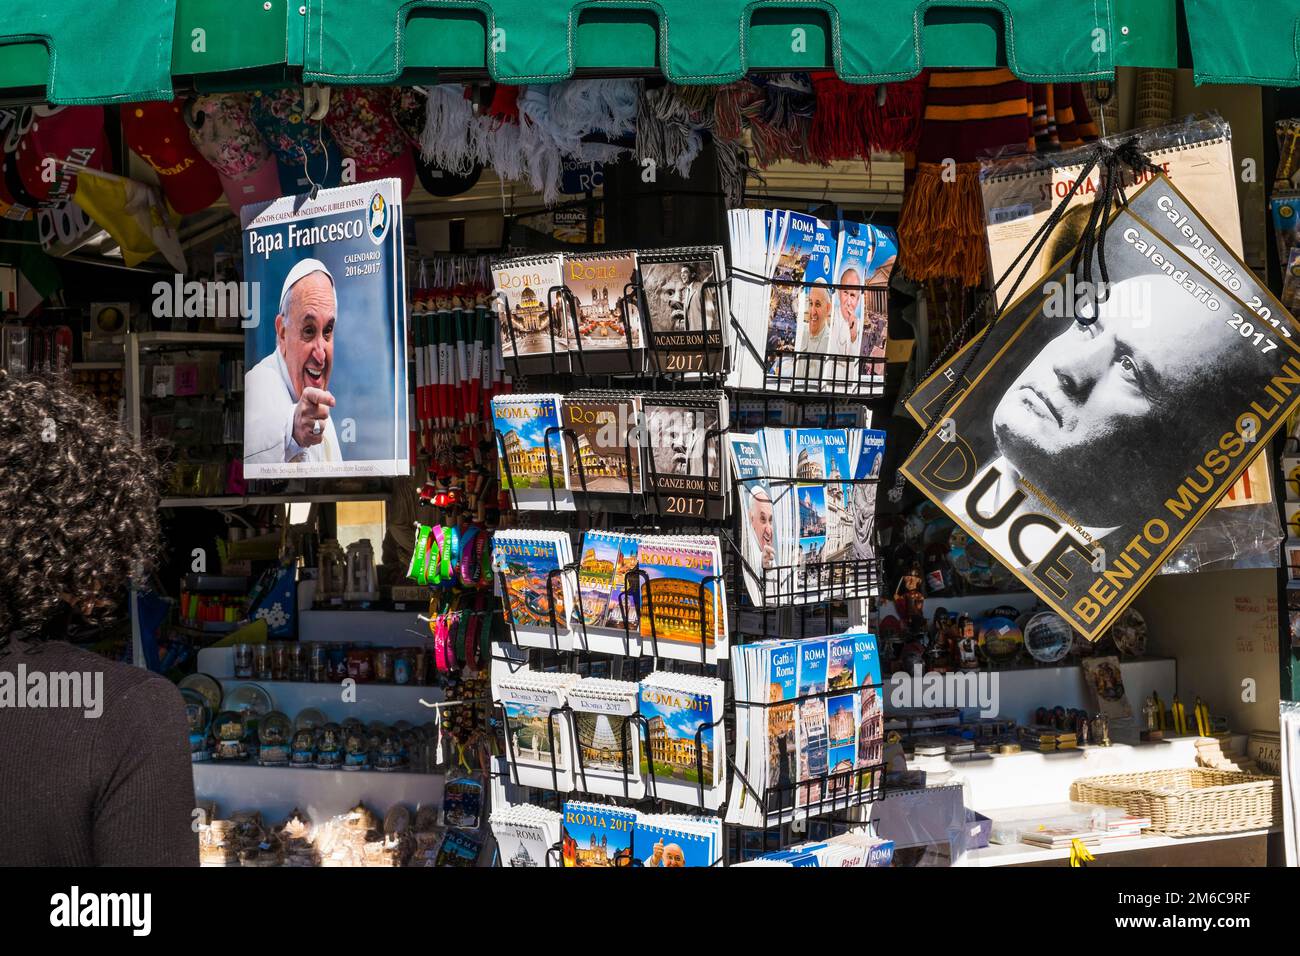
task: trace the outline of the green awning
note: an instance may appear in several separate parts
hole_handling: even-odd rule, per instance
[[[172,45],[176,0],[134,0],[130,3],[45,0],[5,0],[0,16],[0,85],[19,87],[44,87],[51,102],[71,104],[170,98],[172,89]],[[6,70],[5,65],[11,59],[16,66]],[[18,82],[8,82],[7,73]]]
[[[307,0],[304,79],[324,83],[395,83],[412,71],[485,68],[498,83],[556,82],[589,65],[609,69],[659,69],[674,83],[729,83],[752,69],[834,69],[846,81],[873,82],[907,79],[934,62],[926,50],[932,29],[959,50],[965,38],[985,37],[975,51],[988,47],[987,37],[1001,35],[1008,67],[1028,81],[1099,79],[1113,76],[1115,40],[1110,3],[1051,0],[828,0],[812,4],[758,0],[494,0],[489,4],[470,0]]]
[[[752,70],[837,70],[846,80],[864,82],[907,78],[926,66],[1009,67],[1026,81],[1108,78],[1116,65],[1177,66],[1177,0],[676,0],[93,0],[9,0],[0,22],[0,96],[62,104],[170,97],[172,89],[235,89],[312,82],[358,84],[431,81],[436,77],[491,77],[510,84],[564,79],[576,71],[612,74],[662,74],[682,83],[723,83]],[[1228,5],[1234,0],[1186,0],[1192,6]],[[1285,59],[1287,71],[1295,72],[1294,51]]]
[[[1196,83],[1220,83],[1277,86],[1300,86],[1300,0],[1184,0],[1184,4],[1195,79]]]

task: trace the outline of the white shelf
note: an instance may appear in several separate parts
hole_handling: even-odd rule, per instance
[[[952,865],[963,867],[994,867],[1065,860],[1070,857],[1070,848],[1055,849],[1034,847],[1026,844],[991,845],[968,852]],[[1274,828],[1198,836],[1176,837],[1154,834],[1103,841],[1100,845],[1087,848],[1094,857],[1139,850],[1160,849],[1217,841],[1261,836],[1280,831],[1279,826]]]
[[[209,761],[193,764],[194,785],[197,799],[216,801],[219,816],[226,817],[237,810],[260,810],[267,825],[277,825],[296,807],[308,814],[314,822],[322,822],[329,817],[349,810],[360,801],[381,817],[395,804],[404,804],[413,811],[425,805],[441,803],[444,775],[404,772],[325,770],[310,768],[266,767],[240,762]]]
[[[427,628],[418,618],[418,614],[428,609],[426,605],[408,611],[364,610],[299,610],[299,640],[304,641],[368,641],[377,646],[418,646],[427,642],[430,636]]]
[[[426,685],[404,685],[373,683],[356,683],[354,702],[344,701],[342,685],[337,682],[260,681],[233,677],[233,647],[218,647],[199,650],[198,671],[212,676],[220,682],[225,694],[234,686],[247,683],[257,684],[270,695],[274,707],[293,719],[303,708],[312,707],[321,710],[329,720],[340,722],[353,715],[367,723],[376,719],[389,723],[405,720],[418,725],[433,719],[433,709],[420,704],[421,699],[431,703],[445,699],[444,691],[438,687]]]
[[[141,348],[164,346],[221,347],[242,347],[245,341],[243,333],[199,333],[170,331],[140,332],[136,337]]]
[[[1080,708],[1092,713],[1096,711],[1095,699],[1086,682],[1080,664],[1030,666],[998,670],[973,672],[982,678],[987,674],[993,681],[988,688],[996,691],[994,703],[999,714],[1023,724],[1032,723],[1034,711],[1039,707]],[[1142,704],[1155,690],[1166,703],[1171,701],[1177,688],[1177,664],[1174,658],[1121,659],[1121,667],[1127,698],[1136,718],[1140,718]],[[892,675],[885,675],[884,714],[888,720],[893,710]],[[1123,729],[1112,720],[1112,738],[1122,735]],[[911,706],[920,706],[921,701],[913,701]],[[978,706],[973,700],[967,706]]]

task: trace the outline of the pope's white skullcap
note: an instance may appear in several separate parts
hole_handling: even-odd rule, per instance
[[[329,278],[331,285],[334,290],[336,306],[337,309],[337,292],[332,274],[326,265],[318,259],[310,258],[297,262],[285,278],[279,303],[279,314],[286,314],[287,302],[291,289],[300,280],[314,273],[323,273]]]

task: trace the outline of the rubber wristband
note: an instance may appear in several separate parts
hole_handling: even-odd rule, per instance
[[[437,668],[440,672],[446,673],[451,670],[447,660],[448,635],[445,615],[439,615],[438,626],[435,642],[435,661]]]
[[[473,583],[473,569],[475,565],[474,560],[477,554],[476,544],[480,535],[479,529],[475,526],[471,525],[461,537],[460,542],[460,552],[458,564],[458,572],[461,583],[467,585]]]
[[[436,536],[432,527],[430,533],[427,539],[425,549],[426,554],[425,561],[425,584],[437,584],[436,571],[436,547],[437,545]]]
[[[407,577],[422,585],[426,583],[425,578],[425,570],[427,559],[426,543],[431,529],[425,525],[419,525],[416,535]]]
[[[493,559],[492,536],[490,532],[485,531],[485,540],[482,552],[482,568],[480,578],[480,584],[486,585],[493,581],[494,576]]]
[[[442,580],[450,582],[452,578],[452,569],[454,565],[453,555],[457,550],[458,546],[459,534],[455,526],[449,526],[444,533],[444,546],[441,556],[440,568]]]
[[[431,551],[431,561],[429,571],[429,584],[439,584],[443,580],[440,573],[442,548],[446,530],[440,525],[435,525],[432,529],[431,538],[436,551]]]

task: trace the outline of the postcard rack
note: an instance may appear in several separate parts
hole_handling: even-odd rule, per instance
[[[632,714],[624,720],[620,735],[620,763],[627,768],[631,764],[631,753],[629,727],[635,725],[640,739],[640,753],[645,766],[645,798],[631,798],[630,777],[625,773],[623,783],[623,800],[648,800],[662,810],[667,802],[656,793],[654,764],[650,741],[650,729],[647,719],[641,714]],[[695,733],[695,775],[698,798],[694,808],[702,813],[711,813],[704,800],[706,771],[702,755],[705,735],[716,729],[725,719],[725,713],[711,723],[699,725]],[[548,709],[547,722],[547,743],[553,792],[562,792],[559,783],[560,764],[557,760],[554,733],[556,719],[571,720],[575,712],[569,704]],[[510,783],[521,786],[509,715],[503,703],[497,702],[496,707],[507,741],[506,753]],[[574,778],[586,784],[588,772],[579,746],[575,746],[573,755],[575,767]]]
[[[755,828],[766,830],[800,819],[844,815],[844,822],[850,822],[848,815],[853,809],[882,799],[885,795],[885,764],[883,759],[858,767],[855,754],[854,767],[838,770],[828,767],[825,773],[769,784],[760,792],[729,758],[730,768],[744,793],[736,795],[734,787],[729,800],[755,800],[761,808],[762,820]],[[766,726],[769,711],[778,707],[800,708],[806,703],[870,691],[883,703],[883,683],[867,683],[846,688],[837,688],[780,701],[751,702],[735,700],[737,714],[755,709],[763,711]],[[797,752],[791,756],[797,761]],[[883,708],[881,718],[883,730]]]
[[[769,349],[769,343],[755,343],[735,316],[729,317],[737,347],[746,349],[765,372],[763,388],[741,390],[746,391],[809,393],[852,395],[859,398],[878,398],[884,396],[886,357],[882,356],[830,355],[817,351],[799,351],[792,349]],[[733,267],[730,271],[730,279],[768,286],[799,288],[807,284],[798,280],[769,278]],[[880,288],[861,284],[824,283],[831,290],[854,289],[865,293]]]
[[[713,606],[732,621],[731,644],[772,637],[810,636],[824,613],[826,634],[833,634],[842,603],[878,597],[882,569],[876,558],[854,558],[852,547],[795,566],[755,567],[745,559],[736,537],[733,482],[727,476],[727,424],[696,433],[691,463],[704,451],[703,474],[677,474],[681,461],[658,462],[638,431],[624,436],[623,450],[605,446],[609,459],[597,476],[581,454],[579,432],[561,423],[544,430],[545,473],[517,489],[501,432],[495,432],[505,490],[522,522],[580,533],[593,527],[643,534],[704,534],[718,537],[723,557],[720,573],[671,592],[674,600],[697,601],[698,617],[665,633],[654,604],[661,597],[648,572],[636,567],[622,575],[622,620],[590,627],[583,613],[578,559],[510,587],[499,569],[501,640],[493,659],[578,674],[609,661],[609,673],[644,675],[645,668],[713,675],[722,682],[720,714],[695,729],[694,755],[682,757],[675,779],[694,783],[664,799],[666,775],[657,779],[648,716],[632,712],[599,751],[583,751],[570,703],[548,709],[544,735],[536,724],[516,748],[517,716],[500,700],[494,710],[507,744],[500,772],[518,786],[521,768],[543,804],[563,807],[562,783],[583,800],[726,818],[727,803],[709,810],[712,782],[717,774],[731,801],[753,801],[746,825],[725,825],[720,866],[738,841],[775,830],[780,846],[802,838],[788,825],[801,819],[859,824],[863,807],[885,795],[885,767],[874,744],[847,767],[819,766],[806,780],[785,772],[780,779],[751,782],[726,748],[708,757],[705,745],[721,726],[734,743],[736,722],[780,704],[736,702],[730,661],[709,661],[714,625],[703,609]],[[625,337],[623,348],[590,349],[571,291],[559,285],[546,291],[545,310],[530,314],[530,325],[515,327],[506,298],[495,305],[507,332],[506,368],[515,378],[565,376],[539,390],[564,392],[584,376],[619,376],[618,388],[645,386],[667,392],[721,388],[737,359],[746,358],[766,372],[761,388],[729,388],[733,417],[740,410],[736,395],[761,402],[765,426],[773,404],[848,406],[884,396],[885,358],[786,352],[769,362],[766,342],[754,342],[723,305],[725,284],[738,279],[799,287],[798,282],[733,274],[703,284],[688,313],[671,331],[643,327],[643,351],[633,348],[631,302],[648,315],[639,274],[624,286],[619,308]],[[879,479],[767,477],[758,479],[775,488],[818,483],[843,486],[875,485]],[[796,707],[837,696],[883,692],[879,683],[803,695],[785,703]],[[761,582],[765,607],[746,606],[746,575]],[[545,865],[565,865],[563,840],[549,848]],[[545,350],[549,334],[551,353],[518,354],[524,335]],[[573,606],[558,614],[556,600],[567,590]],[[570,340],[570,351],[555,352],[557,335]],[[709,329],[706,315],[711,303],[719,326]],[[568,753],[556,753],[563,736],[573,740]],[[614,865],[642,866],[636,858],[619,858]],[[718,480],[708,477],[710,456],[716,464]],[[713,602],[725,583],[726,600]],[[531,508],[520,510],[520,490]],[[744,627],[746,617],[762,627]],[[562,721],[575,731],[561,734]],[[838,427],[828,418],[820,427]]]
[[[660,654],[661,638],[657,631],[654,614],[654,591],[649,576],[641,569],[632,569],[625,573],[623,593],[620,598],[623,622],[624,657],[648,656],[657,664],[662,660],[668,660]],[[546,610],[549,617],[550,643],[545,649],[560,653],[575,651],[589,652],[591,646],[586,623],[580,606],[570,609],[572,617],[576,622],[569,640],[581,643],[581,647],[562,648],[559,623],[555,610],[557,583],[562,575],[571,575],[574,595],[578,593],[579,565],[575,562],[562,567],[549,570],[546,580]],[[521,642],[506,578],[503,572],[497,571],[497,578],[503,597],[500,604],[510,642],[517,647],[525,648],[537,646]],[[713,575],[696,582],[697,598],[701,607],[713,601],[713,590],[725,581],[725,575]],[[699,665],[708,666],[709,621],[702,612],[699,623]],[[640,650],[634,654],[632,650],[632,641],[637,640]],[[634,626],[637,630],[637,637],[632,636]]]
[[[584,349],[577,303],[571,291],[566,286],[558,285],[548,288],[546,296],[545,321],[550,348],[547,352],[531,353],[528,371],[521,361],[518,338],[509,302],[503,293],[497,292],[488,298],[489,306],[498,308],[498,313],[504,315],[504,327],[511,343],[511,355],[505,359],[511,365],[513,378],[525,377],[528,373],[553,375],[566,374],[640,374],[640,368],[633,342],[630,322],[625,300],[620,302],[619,310],[624,332],[624,346],[620,349]],[[557,352],[555,330],[560,323],[556,316],[557,303],[562,300],[571,320],[574,349]],[[625,366],[598,362],[596,358],[620,354],[626,359]],[[593,367],[588,370],[587,355],[592,355]]]
[[[709,451],[713,452],[719,471],[717,481],[706,475],[681,476],[704,482],[705,490],[701,492],[662,488],[666,480],[673,477],[658,471],[651,454],[645,456],[643,491],[636,490],[633,484],[634,462],[641,458],[641,449],[624,442],[625,477],[626,491],[600,491],[591,489],[579,449],[579,438],[572,428],[552,425],[543,432],[544,456],[551,511],[561,510],[556,477],[565,483],[559,488],[572,491],[575,501],[573,511],[589,516],[609,512],[631,515],[653,514],[694,519],[720,518],[727,512],[728,490],[721,478],[726,452],[724,442],[726,430],[722,428],[709,429],[705,434],[706,462]],[[505,447],[504,437],[499,430],[494,429],[498,458],[505,476],[505,485],[514,511],[521,512],[515,478]],[[561,442],[572,451],[578,478],[578,486],[569,488],[559,447]]]

